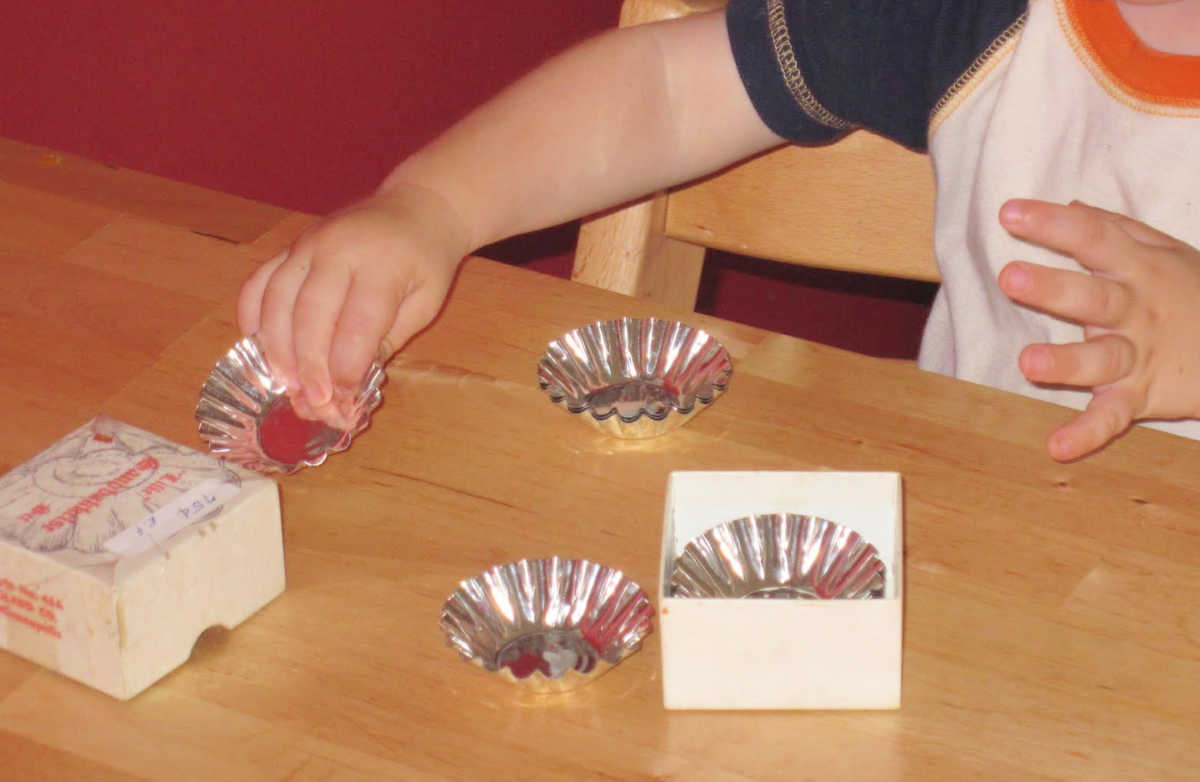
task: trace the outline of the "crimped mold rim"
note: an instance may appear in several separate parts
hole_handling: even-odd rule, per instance
[[[711,332],[681,320],[647,317],[624,316],[618,318],[600,319],[564,332],[549,342],[539,361],[539,385],[553,404],[561,404],[566,411],[573,415],[589,414],[597,423],[607,421],[615,417],[623,424],[632,424],[644,418],[657,422],[664,421],[673,414],[686,417],[711,404],[727,390],[734,369],[732,359],[727,349]],[[615,404],[607,410],[600,411],[589,402],[586,394],[580,403],[572,403],[572,397],[563,385],[552,383],[543,374],[543,368],[553,347],[576,335],[582,336],[590,329],[599,329],[607,326],[618,327],[634,321],[652,329],[655,323],[662,323],[665,333],[678,329],[686,329],[693,339],[700,337],[710,341],[718,356],[722,358],[720,368],[715,372],[712,380],[706,383],[690,397],[690,403],[685,405],[678,394],[669,394],[669,401],[658,414],[641,405],[633,416],[622,416]],[[630,383],[646,380],[640,377],[629,377],[623,382]],[[600,389],[619,387],[622,383],[614,383]]]
[[[382,403],[381,387],[388,379],[382,365],[377,360],[369,367],[355,402],[361,406],[356,424],[351,429],[335,430],[341,434],[317,455],[300,459],[293,463],[279,460],[269,455],[261,440],[261,422],[286,395],[285,384],[270,371],[260,343],[255,336],[247,336],[240,339],[221,356],[206,376],[194,414],[200,438],[206,442],[209,452],[234,463],[264,474],[279,473],[290,475],[304,468],[322,466],[331,454],[344,452],[354,439],[369,427],[374,413]],[[256,394],[249,393],[227,370],[228,365],[239,367],[242,374],[251,374]],[[222,387],[233,392],[234,400],[227,399],[216,393]],[[223,415],[213,416],[214,410]]]
[[[445,642],[460,658],[485,672],[540,692],[564,691],[594,680],[640,650],[645,640],[654,630],[655,609],[649,592],[622,570],[584,557],[528,557],[490,566],[461,581],[443,602],[439,615],[439,625],[445,636]],[[523,571],[536,575],[550,573],[559,590],[549,598],[592,598],[610,580],[613,588],[588,614],[572,617],[572,612],[559,613],[551,624],[537,625],[551,614],[552,599],[548,599],[535,620],[524,609],[513,614],[518,618],[499,623],[501,632],[480,640],[479,622],[468,628],[462,620],[473,616],[480,597],[471,595],[473,590],[488,590],[489,578],[497,579],[506,574],[519,578]],[[521,640],[549,636],[558,633],[576,634],[592,653],[589,666],[583,671],[573,665],[552,676],[537,667],[521,677],[499,657],[502,652]],[[620,631],[613,634],[604,646],[598,646],[586,631],[596,626],[586,620],[623,618],[616,625]],[[587,579],[587,588],[577,595],[572,588],[580,579]],[[504,611],[495,610],[493,600],[488,603],[494,611],[489,618],[506,618]],[[521,620],[534,623],[524,627]]]

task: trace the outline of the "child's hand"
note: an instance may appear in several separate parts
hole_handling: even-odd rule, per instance
[[[1076,202],[1066,206],[1034,200],[1011,200],[1002,207],[999,221],[1013,235],[1070,256],[1092,273],[1054,269],[1018,261],[1007,264],[998,276],[1001,290],[1013,300],[1084,326],[1085,341],[1065,345],[1031,344],[1020,355],[1019,368],[1030,381],[1092,389],[1093,397],[1085,411],[1053,432],[1046,443],[1051,457],[1063,461],[1080,457],[1105,445],[1137,420],[1148,418],[1200,418],[1200,251],[1130,218]]]
[[[404,187],[370,197],[328,218],[300,237],[290,249],[266,262],[243,284],[238,303],[238,318],[243,333],[258,335],[273,371],[285,379],[296,413],[341,427],[348,425],[345,414],[372,360],[385,361],[438,314],[468,241],[451,210],[434,193],[420,188]]]

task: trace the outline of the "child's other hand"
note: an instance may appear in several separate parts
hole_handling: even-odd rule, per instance
[[[443,303],[459,260],[467,252],[465,232],[459,229],[453,212],[432,192],[416,187],[404,187],[372,196],[333,215],[302,235],[289,249],[264,263],[243,285],[238,300],[238,320],[244,335],[257,334],[273,371],[284,379],[297,414],[343,427],[349,424],[345,412],[373,359],[385,361],[436,316]]]
[[[1050,434],[1046,447],[1053,458],[1064,461],[1080,457],[1107,444],[1137,420],[1149,418],[1175,419],[1200,417],[1200,251],[1130,218],[1077,202],[1067,205],[1030,200],[1011,200],[1002,207],[999,221],[1013,235],[1072,257],[1091,273],[1056,269],[1018,261],[1007,264],[999,275],[999,287],[1014,301],[1083,325],[1085,341],[1071,344],[1031,344],[1019,355],[1019,368],[1030,381],[1092,389],[1093,396],[1085,411]]]

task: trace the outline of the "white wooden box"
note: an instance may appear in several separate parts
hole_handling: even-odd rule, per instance
[[[903,513],[900,475],[893,473],[813,472],[674,472],[669,479],[664,520],[659,595],[664,705],[670,709],[894,709],[900,706],[903,603]],[[854,529],[876,547],[885,566],[885,591],[882,600],[782,600],[675,598],[668,593],[674,561],[688,541],[714,526],[745,516],[765,513],[795,513],[819,516]]]
[[[126,424],[102,416],[82,426],[27,463],[0,477],[0,647],[121,699],[130,698],[188,659],[197,636],[214,624],[232,629],[284,589],[284,568],[278,490],[273,481]]]

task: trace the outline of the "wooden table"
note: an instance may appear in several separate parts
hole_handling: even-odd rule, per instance
[[[535,363],[550,338],[591,320],[627,314],[673,315],[649,304],[480,259],[466,261],[446,312],[393,365],[374,427],[343,455],[281,481],[289,585],[285,594],[236,630],[205,632],[188,663],[130,702],[121,703],[0,651],[0,776],[5,779],[172,780],[840,779],[1193,779],[1200,775],[1200,446],[1142,429],[1087,462],[1060,466],[1043,455],[1042,440],[1064,409],[731,323],[688,315],[727,344],[737,363],[732,386],[716,405],[667,438],[633,444],[606,438],[549,404],[535,383]],[[661,707],[658,635],[609,675],[572,694],[536,697],[464,663],[445,645],[436,621],[442,602],[461,580],[489,566],[529,556],[584,556],[622,569],[653,591],[666,477],[674,469],[827,469],[900,471],[905,479],[907,595],[902,709],[892,712],[668,712]],[[237,337],[232,302],[241,279],[261,260],[291,241],[313,218],[9,141],[0,142],[0,473],[101,411],[198,447],[192,416],[199,386],[214,361]]]

